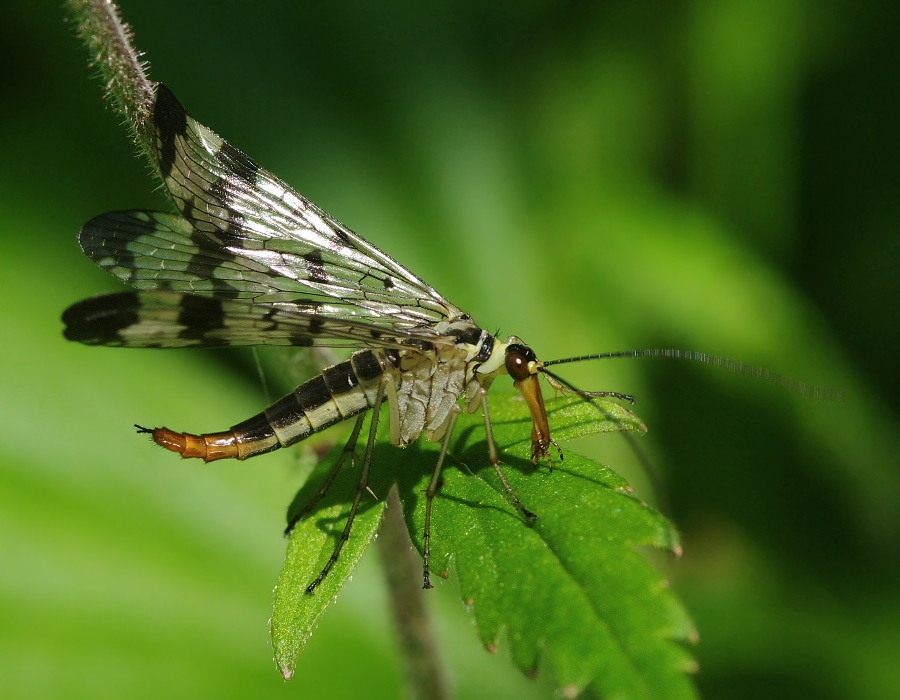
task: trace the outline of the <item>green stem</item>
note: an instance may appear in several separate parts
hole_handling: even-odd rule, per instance
[[[431,620],[425,605],[425,597],[419,583],[421,579],[421,561],[415,552],[409,538],[396,485],[389,492],[385,513],[377,541],[382,560],[386,578],[407,681],[407,695],[412,700],[442,700],[449,697],[446,674],[438,656]]]
[[[152,156],[154,149],[154,137],[152,117],[155,94],[154,83],[149,80],[147,73],[148,66],[132,43],[133,34],[129,26],[122,20],[117,6],[110,0],[67,0],[66,6],[71,17],[75,22],[77,33],[88,49],[92,64],[100,73],[105,83],[107,95],[112,98],[114,108],[125,117],[133,138],[139,149],[149,159],[155,169],[156,164]]]

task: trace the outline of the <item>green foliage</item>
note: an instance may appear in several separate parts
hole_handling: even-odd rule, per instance
[[[350,463],[345,463],[328,492],[310,513],[296,524],[291,534],[283,566],[276,589],[271,628],[276,664],[286,679],[293,675],[297,655],[306,643],[319,620],[350,576],[376,536],[385,504],[384,499],[375,500],[365,493],[356,515],[349,538],[330,572],[311,595],[305,591],[319,574],[331,556],[345,526],[359,479],[359,463],[354,470]],[[289,513],[308,504],[317,493],[343,451],[343,445],[337,445],[326,459],[322,460],[295,497]],[[369,486],[375,494],[387,495],[393,470],[379,449],[373,456],[373,471]]]
[[[432,569],[437,575],[457,577],[460,597],[472,611],[483,645],[495,650],[505,639],[514,664],[531,676],[547,661],[556,685],[570,694],[592,684],[599,694],[627,698],[693,698],[692,684],[683,675],[694,663],[678,643],[693,637],[693,626],[675,596],[636,548],[649,547],[680,551],[677,534],[665,518],[637,498],[624,479],[611,470],[570,450],[554,469],[536,468],[530,461],[530,427],[525,406],[515,395],[492,394],[492,421],[509,483],[527,506],[540,515],[535,524],[528,523],[509,502],[487,460],[482,421],[479,415],[461,417],[433,512]],[[341,531],[358,476],[358,468],[344,468],[325,501],[294,531],[278,587],[272,625],[277,664],[288,673],[293,669],[294,657],[374,536],[383,507],[382,501],[366,499],[340,560],[313,596],[303,591],[328,558]],[[374,452],[371,485],[376,494],[386,494],[392,483],[398,483],[410,535],[421,553],[425,503],[423,495],[436,460],[437,446],[419,443],[401,451],[385,443]],[[641,421],[616,403],[603,401],[592,405],[574,397],[558,397],[547,403],[554,434],[561,439],[617,430],[644,431]],[[313,474],[294,502],[300,505],[313,496],[340,451],[340,447]]]
[[[899,17],[877,2],[746,0],[669,3],[255,3],[122,1],[155,77],[171,85],[193,114],[423,277],[489,328],[520,334],[544,359],[597,351],[667,346],[717,353],[846,391],[843,405],[818,404],[703,368],[652,359],[566,366],[566,376],[581,387],[632,392],[650,430],[641,443],[662,475],[667,514],[678,525],[686,553],[667,573],[699,629],[697,685],[704,697],[746,700],[764,697],[893,700],[899,696],[900,379],[895,358],[900,336],[896,99]],[[251,362],[218,353],[129,352],[76,347],[61,340],[59,313],[74,300],[122,287],[85,260],[74,240],[78,227],[92,216],[115,209],[164,207],[113,109],[102,106],[103,86],[58,2],[7,2],[0,168],[0,308],[4,322],[0,384],[0,674],[3,698],[334,698],[398,698],[402,683],[377,557],[366,556],[298,659],[295,682],[284,684],[273,667],[266,626],[274,575],[284,554],[283,508],[299,485],[296,448],[238,464],[182,462],[132,433],[134,421],[196,431],[224,429],[266,405]],[[438,620],[440,646],[457,698],[551,698],[549,673],[531,683],[506,660],[507,640],[490,656],[448,584],[426,596]],[[576,449],[627,474],[638,495],[650,496],[622,439],[590,435]]]

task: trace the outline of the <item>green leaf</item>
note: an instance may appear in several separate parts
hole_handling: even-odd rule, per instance
[[[293,673],[296,657],[310,636],[317,622],[351,574],[377,533],[384,507],[384,499],[363,498],[357,511],[350,537],[330,572],[311,595],[305,589],[318,575],[330,557],[344,529],[359,478],[359,464],[352,468],[348,459],[329,490],[310,514],[300,520],[292,530],[283,566],[276,589],[271,628],[276,663],[285,678],[289,679]],[[314,470],[289,507],[289,514],[310,502],[317,493],[342,452],[342,445],[338,445]],[[373,456],[373,468],[378,469],[380,465],[377,452]],[[376,493],[386,497],[387,489]]]
[[[439,576],[457,575],[462,600],[472,610],[483,644],[494,651],[505,637],[515,666],[531,675],[543,660],[548,661],[556,684],[569,696],[589,686],[604,696],[631,698],[695,698],[693,687],[686,674],[695,664],[680,643],[695,637],[694,626],[670,589],[637,548],[650,546],[680,552],[677,532],[663,516],[637,498],[625,480],[609,469],[566,449],[565,460],[536,467],[530,461],[530,420],[521,399],[494,391],[491,395],[492,422],[506,477],[527,508],[540,514],[535,524],[528,523],[509,502],[488,460],[481,415],[460,416],[432,515],[432,570]],[[276,659],[286,677],[314,625],[375,536],[384,503],[365,496],[342,557],[314,595],[303,592],[330,556],[343,525],[359,476],[359,466],[343,468],[327,497],[293,534],[277,591],[272,625]],[[437,446],[421,441],[401,451],[384,441],[373,453],[371,487],[381,500],[396,481],[413,542],[421,553],[425,503],[423,494],[435,465]],[[598,432],[646,430],[638,417],[616,403],[557,396],[546,404],[555,438],[563,440]],[[340,451],[336,449],[316,470],[293,503],[300,506],[315,494]]]

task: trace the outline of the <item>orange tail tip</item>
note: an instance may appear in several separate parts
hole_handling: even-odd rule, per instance
[[[237,439],[232,431],[199,435],[176,432],[164,427],[151,429],[136,425],[138,432],[150,434],[154,442],[158,445],[179,454],[184,458],[200,458],[207,462],[225,458],[239,458]]]

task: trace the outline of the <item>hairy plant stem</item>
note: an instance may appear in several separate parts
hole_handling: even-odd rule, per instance
[[[123,115],[132,137],[142,155],[148,158],[155,170],[157,166],[153,153],[155,149],[152,116],[156,85],[147,76],[148,65],[134,46],[131,28],[121,19],[120,12],[113,0],[66,0],[66,8],[75,25],[77,33],[88,49],[92,66],[99,72],[104,81],[107,97],[111,99],[114,109]]]
[[[399,639],[401,655],[403,659],[408,697],[412,700],[442,700],[449,697],[447,678],[439,658],[430,616],[426,608],[423,590],[419,584],[421,577],[421,561],[412,546],[403,517],[403,513],[396,485],[389,492],[386,509],[377,540],[390,595],[395,626]]]

